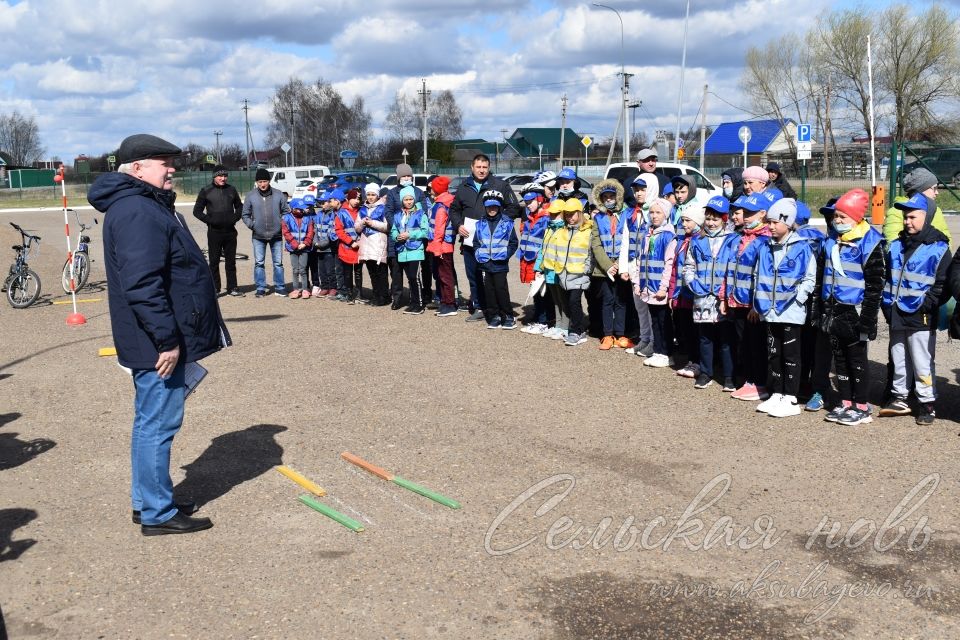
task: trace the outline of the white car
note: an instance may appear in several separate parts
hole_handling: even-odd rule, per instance
[[[684,174],[695,178],[697,189],[696,199],[704,204],[713,196],[723,195],[722,188],[717,186],[695,168],[685,164],[658,162],[656,171],[661,172],[669,178]],[[639,168],[635,162],[628,163],[613,163],[607,166],[604,178],[617,180],[622,183],[632,181],[640,172]]]

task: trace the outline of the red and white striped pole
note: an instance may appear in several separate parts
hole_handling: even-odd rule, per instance
[[[64,179],[65,173],[64,165],[62,163],[58,168],[53,182],[61,184],[62,198],[62,206],[64,217],[67,252],[67,264],[69,265],[70,285],[73,309],[73,313],[69,314],[66,320],[67,324],[73,326],[81,325],[86,323],[86,319],[84,315],[78,312],[77,308],[73,252],[71,248],[71,236],[69,228],[69,222],[67,202],[67,198]]]

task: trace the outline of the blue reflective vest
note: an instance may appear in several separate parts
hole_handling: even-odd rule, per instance
[[[760,252],[770,241],[770,236],[758,236],[745,248],[742,254],[734,257],[734,264],[728,273],[728,290],[732,289],[733,299],[741,304],[747,305],[752,303],[753,297],[754,273]],[[739,245],[739,236],[733,235],[736,240],[736,245]]]
[[[617,229],[618,243],[622,237],[624,226],[628,227],[628,260],[635,260],[639,253],[639,243],[646,233],[647,229],[642,210],[639,206],[631,210],[626,208],[620,213]]]
[[[924,244],[917,248],[904,265],[904,254],[901,240],[897,239],[889,245],[889,258],[888,262],[889,276],[883,293],[882,304],[885,308],[889,308],[895,303],[905,313],[914,313],[920,309],[926,293],[935,282],[939,264],[949,246],[941,240],[932,244]]]
[[[508,251],[509,243],[513,230],[513,221],[500,213],[500,219],[491,233],[489,222],[485,218],[478,221],[475,233],[474,244],[475,259],[478,263],[483,264],[493,261],[505,261],[509,259]]]
[[[334,215],[332,211],[327,211],[319,210],[315,217],[315,233],[325,235],[331,242],[337,240],[333,221],[334,219]]]
[[[519,248],[517,255],[520,259],[529,262],[535,262],[542,246],[546,230],[551,221],[549,214],[544,214],[536,220],[531,228],[529,224],[525,223],[521,223],[521,235],[519,241]]]
[[[283,223],[294,238],[297,244],[303,243],[306,239],[312,221],[310,216],[302,216],[298,218],[291,213],[283,215]],[[297,250],[297,246],[293,245],[285,241],[285,245],[288,251],[292,252]]]
[[[883,240],[882,235],[871,227],[865,235],[853,243],[840,243],[838,239],[831,237],[826,239],[823,245],[824,251],[824,269],[822,289],[822,300],[828,300],[832,298],[841,304],[856,305],[862,304],[865,293],[865,282],[863,270],[871,254]],[[833,248],[838,245],[843,276],[835,270],[831,258]]]
[[[341,222],[345,233],[349,236],[352,241],[357,241],[358,237],[355,227],[355,222],[348,212],[345,208],[342,208],[337,211],[337,217]]]
[[[825,233],[819,229],[811,225],[807,224],[808,225],[803,225],[795,229],[795,233],[809,243],[816,254],[820,251],[827,237]]]
[[[394,214],[394,226],[400,234],[405,231],[408,233],[419,228],[422,220],[426,214],[420,209],[414,209],[408,218],[405,226],[402,222],[403,216],[403,209]],[[397,252],[402,250],[409,251],[415,251],[424,248],[424,241],[420,239],[414,239],[412,237],[403,242],[397,241],[395,244]]]
[[[798,241],[787,244],[782,250],[786,252],[776,267],[774,267],[774,253],[770,242],[764,243],[763,250],[759,252],[756,273],[756,284],[753,305],[757,312],[766,316],[771,309],[775,309],[777,314],[782,314],[789,304],[795,299],[799,285],[805,275],[809,261],[814,257],[808,242]]]
[[[665,231],[652,235],[653,248],[644,247],[638,259],[639,282],[636,284],[643,290],[654,292],[659,290],[664,273],[666,253],[669,243],[675,239],[675,233],[671,231]]]
[[[431,207],[428,225],[429,233],[429,239],[436,240],[436,219],[439,209],[443,208],[449,211],[448,207],[441,202],[435,202]],[[443,238],[444,243],[453,244],[455,236],[452,224],[452,220],[448,214],[444,231]]]
[[[705,297],[711,295],[719,297],[724,283],[736,260],[736,253],[739,237],[735,234],[726,235],[715,257],[709,243],[709,237],[698,233],[691,241],[688,250],[693,255],[696,266],[696,277],[694,281],[686,284],[696,297]]]
[[[599,210],[592,216],[597,229],[601,243],[607,256],[613,259],[617,258],[619,254],[621,242],[621,237],[617,230],[619,227],[619,222],[615,215]]]
[[[384,205],[380,204],[375,206],[372,210],[367,206],[365,205],[360,208],[358,215],[359,218],[364,219],[368,218],[375,221],[382,222],[386,220],[385,209]],[[372,228],[365,226],[363,230],[364,235],[369,236],[373,235],[379,232]]]
[[[683,236],[677,236],[677,241],[674,264],[674,271],[676,275],[672,299],[676,300],[680,298],[689,299],[693,298],[693,292],[683,283],[682,274],[683,268],[687,254],[693,241],[693,237],[685,245]]]

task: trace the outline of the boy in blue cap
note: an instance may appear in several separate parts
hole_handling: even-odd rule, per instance
[[[486,306],[484,310],[488,329],[502,329],[511,330],[517,327],[512,310],[507,277],[509,270],[509,258],[516,253],[519,243],[512,219],[502,214],[504,194],[492,188],[481,195],[487,216],[478,222],[474,232],[473,243],[476,260],[483,279],[484,295]]]

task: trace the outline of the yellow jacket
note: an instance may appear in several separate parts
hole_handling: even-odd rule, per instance
[[[593,222],[585,218],[577,229],[572,229],[565,225],[555,230],[546,237],[544,243],[542,265],[544,269],[559,273],[565,271],[571,274],[586,274],[590,265],[590,245]]]
[[[882,232],[885,239],[889,243],[896,239],[903,228],[903,211],[895,207],[891,207],[886,211]],[[940,207],[937,208],[931,223],[933,227],[940,231],[947,237],[948,241],[952,243],[952,239],[943,213]],[[893,202],[906,202],[908,198],[901,196],[897,196]]]

